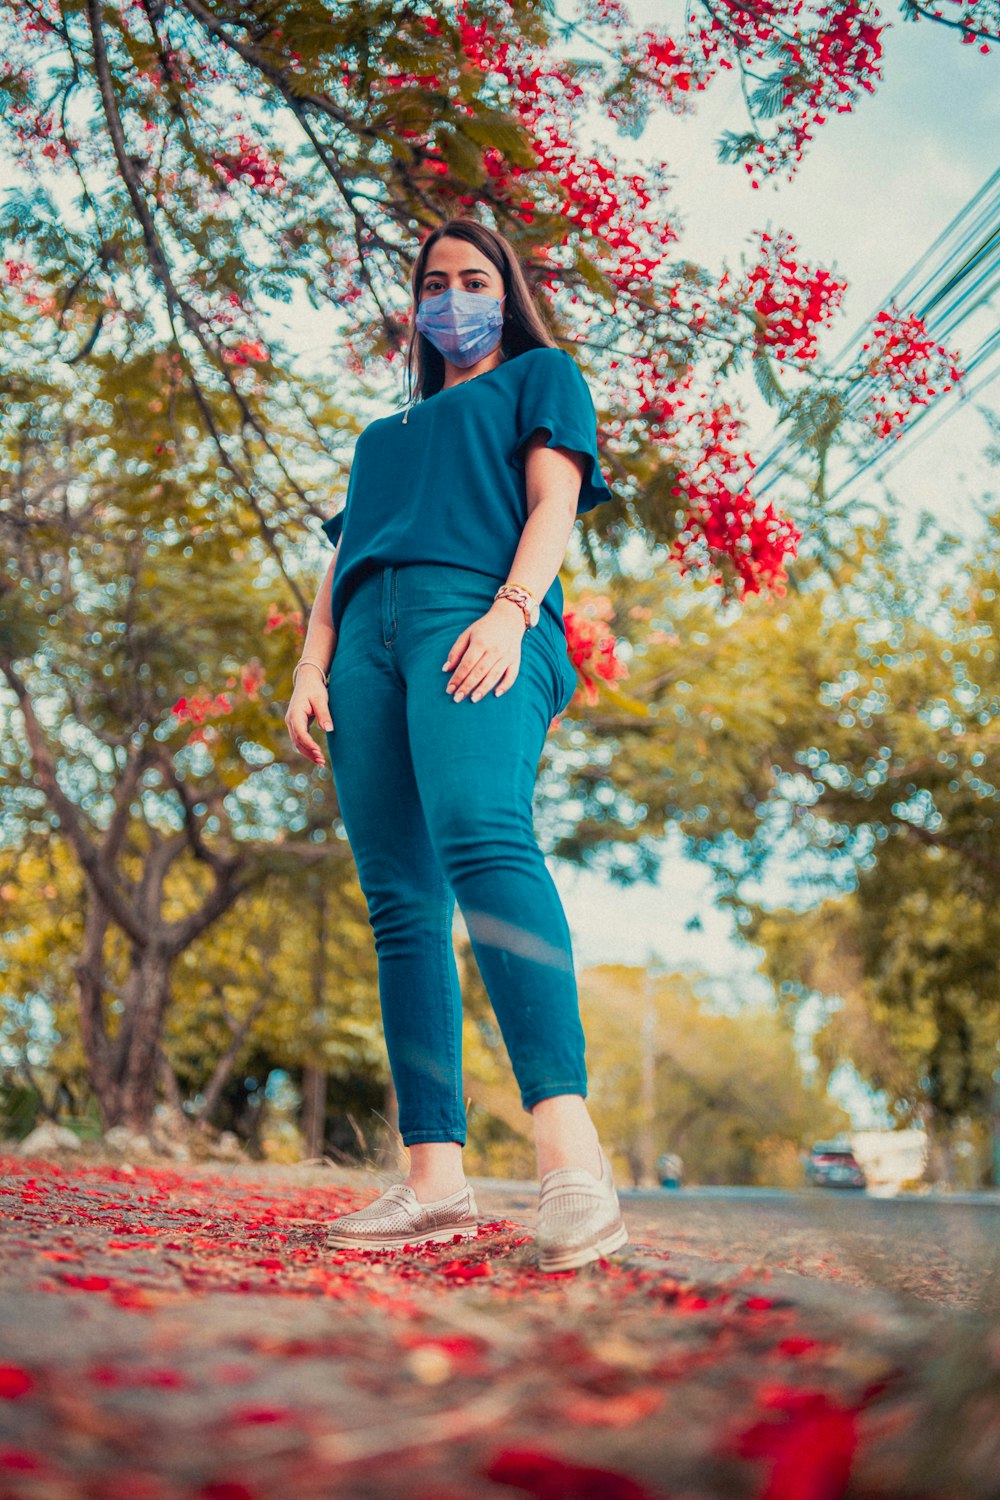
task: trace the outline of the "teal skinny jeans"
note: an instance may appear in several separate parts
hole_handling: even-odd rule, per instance
[[[587,1091],[585,1048],[569,929],[562,903],[533,831],[533,793],[546,733],[554,716],[565,709],[577,684],[564,636],[547,614],[523,636],[518,677],[503,694],[455,702],[442,664],[459,633],[490,608],[503,575],[492,576],[452,565],[417,563],[379,567],[363,577],[345,603],[328,683],[333,730],[325,732],[338,800],[374,935],[383,1026],[399,1110],[402,1143],[467,1140],[462,1078],[462,1001],[452,941],[452,922],[457,899],[527,1112],[543,1097]]]

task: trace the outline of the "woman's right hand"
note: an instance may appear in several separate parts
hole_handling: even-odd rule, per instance
[[[319,765],[326,763],[324,753],[308,731],[310,721],[314,716],[324,730],[333,731],[333,725],[329,709],[327,692],[323,677],[319,670],[307,663],[297,675],[296,684],[285,715],[285,723],[294,747],[301,753]]]

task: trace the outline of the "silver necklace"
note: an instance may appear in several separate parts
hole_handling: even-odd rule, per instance
[[[464,380],[458,381],[451,386],[442,389],[452,389],[458,385],[469,383],[480,375],[484,375],[494,370],[507,361],[505,356],[499,361],[497,365],[491,366],[489,370],[479,371],[476,375],[468,377]],[[401,426],[407,423],[409,413],[412,406],[416,404],[417,399],[415,396],[407,405],[404,413]]]

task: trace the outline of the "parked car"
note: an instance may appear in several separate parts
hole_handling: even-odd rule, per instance
[[[683,1175],[683,1164],[680,1157],[672,1153],[664,1153],[657,1158],[656,1166],[660,1184],[664,1188],[674,1189],[681,1187]]]
[[[813,1185],[826,1187],[864,1189],[867,1185],[866,1177],[851,1148],[836,1142],[817,1142],[812,1147],[805,1165],[806,1182]]]

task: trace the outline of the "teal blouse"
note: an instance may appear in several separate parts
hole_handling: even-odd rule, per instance
[[[331,614],[337,632],[349,594],[365,575],[381,566],[423,562],[457,565],[505,581],[528,516],[523,445],[537,428],[548,430],[547,447],[565,447],[588,457],[578,497],[577,515],[612,497],[598,460],[596,414],[589,388],[571,353],[546,345],[510,358],[496,367],[410,406],[405,422],[403,412],[372,421],[357,438],[344,508],[321,526],[333,546],[341,541],[332,587]],[[558,574],[540,603],[564,634],[562,585]]]

